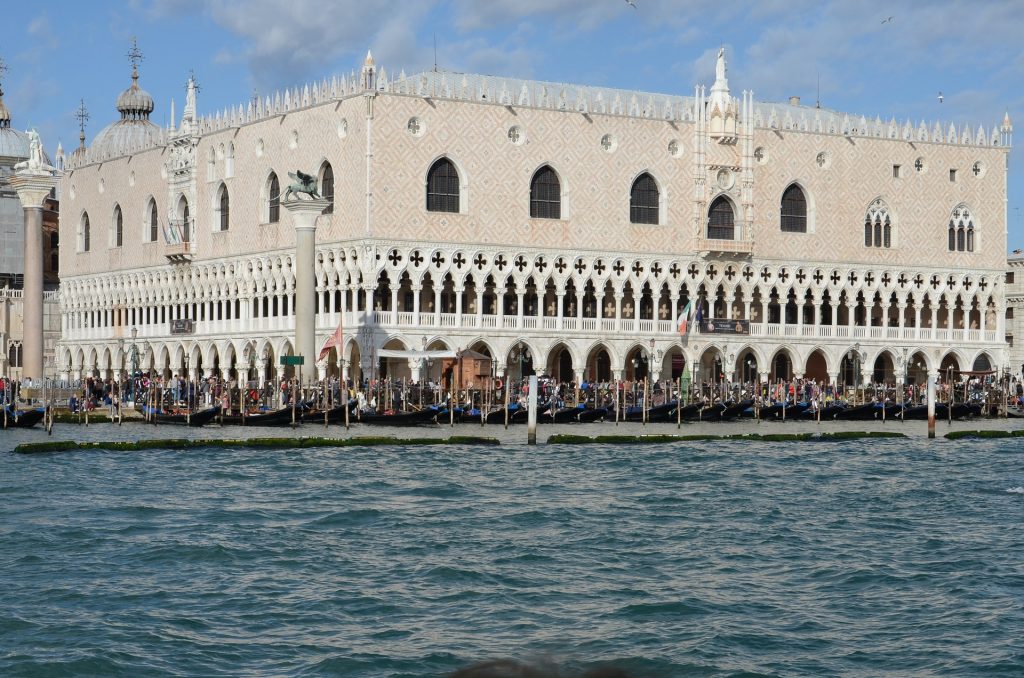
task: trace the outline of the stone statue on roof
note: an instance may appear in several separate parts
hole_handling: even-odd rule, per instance
[[[720,48],[717,59],[716,70],[716,80],[724,81],[726,77],[725,51],[724,46]]]

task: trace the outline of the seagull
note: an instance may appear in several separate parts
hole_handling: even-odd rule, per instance
[[[625,0],[626,4],[630,6],[634,9],[637,9],[637,7],[634,1],[635,0]]]
[[[941,91],[939,91],[938,96],[938,101],[940,104],[943,103],[944,99],[944,97]]]
[[[893,16],[889,16],[881,21],[881,25],[882,24],[890,23],[894,18]]]

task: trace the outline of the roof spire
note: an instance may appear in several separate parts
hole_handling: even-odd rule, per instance
[[[80,133],[79,137],[81,150],[85,148],[85,132],[86,122],[91,119],[84,102],[84,97],[80,101],[80,105],[75,114],[75,118],[79,121]]]
[[[132,65],[132,74],[133,84],[138,78],[138,72],[137,67],[144,59],[143,52],[137,47],[137,40],[135,36],[132,36],[132,46],[126,55],[129,59]]]
[[[9,128],[11,120],[9,111],[3,102],[3,97],[2,80],[8,69],[3,59],[0,59],[0,128]]]

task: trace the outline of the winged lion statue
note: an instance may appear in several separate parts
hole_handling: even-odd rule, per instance
[[[297,169],[295,172],[288,172],[288,176],[293,180],[293,183],[289,184],[281,198],[282,202],[286,202],[291,198],[300,194],[306,194],[312,199],[318,199],[320,196],[317,190],[317,181],[316,177],[305,173]]]

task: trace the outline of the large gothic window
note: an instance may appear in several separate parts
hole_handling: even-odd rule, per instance
[[[864,241],[865,247],[882,248],[892,248],[892,234],[893,224],[887,206],[883,200],[877,198],[869,207],[865,216],[864,229]]]
[[[190,212],[188,202],[182,198],[183,205],[182,212],[182,242],[190,242]]]
[[[650,174],[644,173],[634,180],[630,193],[630,222],[638,224],[659,224],[659,192],[656,182]]]
[[[807,233],[807,202],[803,191],[798,185],[794,184],[786,189],[782,196],[781,203],[781,215],[780,226],[782,232]]]
[[[948,247],[950,251],[974,252],[974,226],[973,219],[968,207],[959,204],[952,212],[948,229]]]
[[[115,205],[113,222],[113,243],[115,247],[121,247],[123,244],[123,218],[122,211],[119,205]]]
[[[324,214],[331,214],[334,210],[334,176],[332,166],[325,162],[322,169],[321,176],[321,187],[320,194],[322,198],[330,201],[329,205],[324,210]]]
[[[155,200],[151,199],[149,206],[149,242],[156,242],[158,239],[159,228],[158,225],[158,214]]]
[[[220,231],[227,231],[229,228],[229,224],[230,204],[228,191],[225,185],[223,183],[220,188],[219,197],[219,221]]]
[[[460,209],[460,194],[459,175],[453,163],[448,158],[439,158],[431,167],[428,173],[426,202],[428,211],[458,213]]]
[[[735,219],[732,205],[726,197],[720,196],[712,202],[709,211],[707,237],[713,239],[733,240],[735,231]]]
[[[271,173],[268,180],[267,191],[268,200],[267,223],[278,223],[280,219],[280,184],[276,173]]]
[[[561,219],[560,205],[561,191],[559,179],[554,170],[549,166],[545,165],[534,174],[530,186],[530,218]]]

